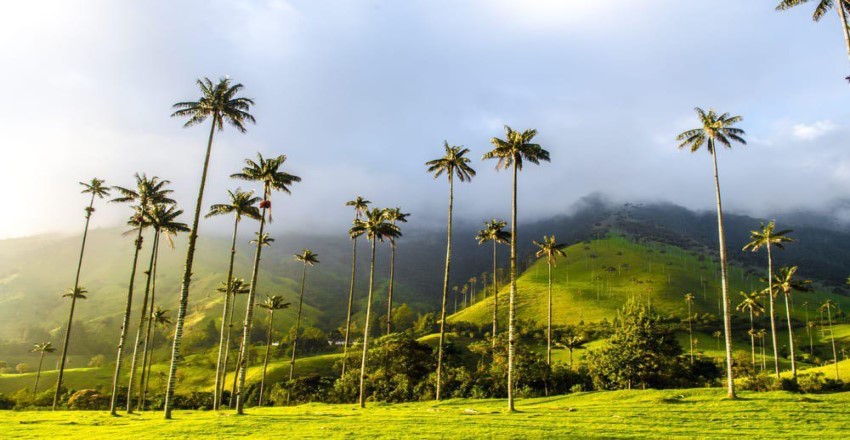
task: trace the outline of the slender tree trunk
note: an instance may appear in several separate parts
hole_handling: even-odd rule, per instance
[[[438,402],[441,398],[442,372],[443,349],[445,336],[446,312],[446,305],[450,275],[451,252],[452,232],[453,200],[453,174],[449,173],[449,187],[450,185],[447,230],[447,240],[445,266],[441,305],[440,334],[438,349],[437,368],[436,399]],[[456,304],[457,295],[455,295],[455,310]]]
[[[690,358],[690,363],[692,364],[694,363],[693,346],[692,323],[692,317],[691,304],[689,301],[688,306],[688,318],[689,336]]]
[[[493,312],[492,335],[492,346],[495,350],[498,331],[498,293],[497,270],[497,244],[496,240],[493,240],[493,275],[492,279],[493,287]]]
[[[731,318],[729,310],[730,306],[728,292],[727,263],[727,255],[723,222],[723,215],[717,163],[717,150],[712,146],[712,153],[714,168],[714,175],[718,223],[719,249],[721,268],[721,285],[726,353],[727,381],[727,390],[728,398],[735,399],[734,380],[732,369],[732,337]]]
[[[213,410],[219,410],[222,398],[221,395],[223,388],[222,383],[224,378],[223,373],[225,371],[225,356],[226,350],[225,345],[229,342],[227,336],[230,330],[226,323],[232,306],[231,301],[232,291],[231,293],[234,262],[236,251],[236,241],[239,222],[239,218],[237,214],[234,224],[226,284],[226,289],[224,295],[224,302],[222,316],[219,346],[219,351],[216,366],[216,373],[214,385],[214,389]]]
[[[360,373],[359,394],[359,404],[361,408],[365,408],[365,376],[368,348],[368,341],[370,326],[370,319],[374,279],[374,273],[376,245],[377,237],[371,238],[371,253],[370,268],[369,285],[367,303],[366,317],[364,329],[363,347]]]
[[[387,334],[390,334],[392,330],[392,308],[393,298],[394,280],[395,258],[396,245],[394,239],[391,239],[390,243],[391,245],[391,254],[390,275],[388,291],[388,298],[387,321]]]
[[[38,386],[40,378],[41,371],[45,353],[42,349],[40,356],[39,365],[38,364],[37,375],[35,381],[33,392],[34,397],[37,393]]]
[[[341,377],[344,377],[347,363],[347,352],[349,344],[349,340],[351,325],[352,308],[354,295],[356,272],[357,239],[358,237],[352,238],[352,264],[350,284],[346,321],[343,354]]]
[[[228,405],[231,409],[236,407],[237,388],[238,384],[239,372],[243,363],[242,354],[242,348],[244,341],[240,340],[239,347],[237,354],[236,362],[233,373],[233,381]]]
[[[755,350],[754,339],[755,335],[754,332],[753,311],[750,307],[749,314],[751,325],[750,335],[751,339],[751,346],[752,362],[754,370],[755,371],[756,360],[755,355]]]
[[[551,351],[552,329],[552,264],[550,259],[548,262],[548,292],[547,296],[548,310],[547,333],[547,366],[551,367]]]
[[[768,282],[769,304],[769,308],[771,331],[772,343],[774,355],[775,374],[778,379],[780,376],[780,372],[778,358],[778,350],[777,335],[775,321],[775,300],[773,288],[772,254],[770,244],[767,245],[768,263],[768,271],[769,275]]]
[[[834,333],[831,318],[831,308],[828,307],[827,310],[830,333],[831,338],[831,342],[833,353],[833,357],[835,369],[836,380],[839,380],[839,369],[837,363],[837,353],[836,349]]]
[[[843,34],[845,42],[845,46],[849,57],[850,57],[850,28],[848,28],[848,21],[846,16],[846,12],[842,4],[844,0],[841,0],[837,6],[836,4],[836,8],[838,12],[843,30]]]
[[[510,274],[511,278],[510,282],[509,305],[509,333],[508,364],[507,392],[508,396],[508,408],[511,412],[515,411],[513,387],[514,385],[514,373],[513,369],[515,356],[516,336],[515,324],[516,320],[516,301],[517,285],[516,246],[518,234],[517,227],[517,192],[518,188],[517,173],[517,161],[514,157],[513,166],[513,180],[512,203],[510,265]]]
[[[762,371],[766,370],[766,357],[764,341],[764,337],[763,336],[760,338],[761,348],[761,349]]]
[[[151,320],[155,309],[156,283],[156,277],[157,271],[159,250],[160,242],[157,240],[154,253],[155,254],[154,261],[151,285],[151,292],[150,307],[148,311],[148,322],[145,340],[143,347],[142,374],[140,386],[141,392],[139,400],[138,407],[144,410],[147,397],[148,384],[150,373],[150,365],[152,361],[153,344],[151,332],[155,333],[155,329],[156,323]]]
[[[262,240],[266,219],[265,215],[267,207],[262,209],[259,231],[257,238],[257,245],[252,273],[252,278],[247,301],[246,312],[246,316],[243,326],[243,336],[240,351],[240,364],[238,364],[238,385],[236,399],[236,404],[237,414],[242,415],[244,411],[245,398],[244,393],[248,360],[249,348],[251,341],[253,326],[253,313],[255,304],[256,290],[262,247]],[[264,201],[269,200],[265,196]]]
[[[126,408],[128,413],[132,413],[133,409],[133,391],[134,379],[139,348],[142,342],[141,338],[144,331],[145,323],[149,315],[147,315],[148,307],[148,300],[149,296],[155,256],[160,233],[159,230],[154,230],[154,239],[151,248],[151,252],[148,269],[146,277],[146,282],[139,322],[131,359],[131,367],[129,373]],[[141,382],[138,393],[141,394]]]
[[[156,327],[156,323],[153,323],[152,327],[153,327],[151,336],[150,345],[150,352],[149,361],[147,367],[146,379],[144,383],[144,387],[142,395],[142,403],[140,407],[144,408],[147,403],[147,396],[150,378],[150,371],[152,366],[153,360],[153,351],[155,347]]]
[[[790,293],[785,292],[784,296],[787,320],[788,329],[789,333],[789,346],[791,361],[792,376],[795,383],[797,379],[796,357],[794,341],[794,336],[792,323],[791,318],[789,300]]]
[[[305,288],[307,265],[306,261],[303,268],[299,301],[299,303],[296,321],[296,325],[292,348],[292,352],[290,364],[289,381],[292,381],[294,372],[294,368],[296,357],[297,344],[299,337],[300,324],[302,313],[303,301]]]
[[[228,328],[225,341],[225,349],[224,353],[221,377],[221,394],[223,395],[225,385],[226,375],[228,364],[231,341],[231,336],[233,324],[233,318],[236,305],[237,296],[234,292],[232,295],[232,303],[229,314],[228,323]],[[234,380],[233,388],[228,403],[228,407],[233,407],[233,395],[235,392],[236,381]],[[234,378],[237,374],[235,368],[234,370]]]
[[[73,294],[71,297],[71,305],[68,323],[66,328],[59,367],[57,383],[53,401],[52,410],[56,410],[61,390],[64,373],[64,369],[67,357],[67,351],[76,301],[76,293],[79,288],[79,281],[90,220],[93,210],[93,204],[95,197],[93,193],[87,210],[86,211],[86,219],[77,270],[75,278]]]
[[[180,353],[184,324],[187,311],[189,290],[191,281],[195,249],[198,235],[198,228],[203,198],[215,128],[216,115],[211,118],[211,126],[198,195],[195,208],[192,227],[188,242],[187,254],[182,281],[177,318],[176,318],[170,366],[165,395],[164,416],[167,420],[171,418],[173,394],[176,381],[177,366],[182,360]]]
[[[263,370],[260,387],[259,397],[258,402],[258,406],[263,406],[263,398],[267,368],[269,358],[273,324],[274,309],[269,309],[269,320],[267,334],[267,340],[263,366]]]
[[[807,326],[808,334],[810,345],[810,355],[814,356],[813,355],[813,338],[812,333],[809,328],[808,325],[809,323],[807,319]]]
[[[134,282],[138,258],[142,245],[142,228],[140,224],[137,237],[134,243],[135,247],[134,255],[126,304],[117,352],[117,356],[115,370],[113,379],[111,400],[110,407],[110,415],[117,415],[117,401],[119,389],[120,372],[122,361],[123,348],[126,341],[127,333],[130,320]]]

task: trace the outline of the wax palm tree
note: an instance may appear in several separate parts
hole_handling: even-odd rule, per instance
[[[390,275],[388,289],[387,329],[387,334],[391,334],[393,295],[394,283],[395,263],[396,243],[395,238],[390,238],[391,255],[390,266]],[[400,222],[406,223],[410,213],[401,213],[401,208],[397,207],[385,209],[384,213],[387,220],[394,225]]]
[[[765,340],[767,333],[766,329],[760,329],[756,332],[756,336],[760,339],[762,367],[763,372],[766,368],[766,360],[764,340]]]
[[[150,344],[150,349],[149,362],[147,368],[146,377],[149,379],[144,382],[142,394],[142,403],[141,407],[144,407],[144,405],[147,400],[147,396],[149,384],[150,370],[153,361],[152,357],[156,341],[156,330],[157,326],[163,327],[165,330],[172,322],[169,316],[169,310],[163,309],[162,306],[157,306],[151,315],[151,321],[152,332]]]
[[[573,368],[573,352],[576,350],[585,348],[584,344],[587,342],[580,336],[569,336],[564,340],[563,345],[569,352],[570,361],[569,366],[570,370],[574,369]]]
[[[258,305],[260,307],[268,310],[268,324],[266,348],[263,365],[263,370],[259,394],[258,405],[263,406],[263,398],[266,375],[270,351],[274,316],[274,311],[288,308],[291,303],[285,303],[282,296],[275,295],[266,298],[266,300]]]
[[[39,361],[36,378],[33,390],[33,395],[37,394],[38,386],[44,358],[45,354],[52,353],[56,351],[51,342],[43,342],[41,343],[36,343],[31,351],[31,352],[35,353],[39,353]]]
[[[547,302],[548,306],[547,329],[547,346],[546,361],[547,365],[551,366],[551,349],[552,327],[552,267],[556,264],[558,256],[566,257],[566,253],[562,250],[566,245],[557,243],[554,235],[548,237],[544,236],[542,242],[533,241],[533,245],[537,246],[538,250],[535,254],[536,258],[546,258],[548,270],[548,285]]]
[[[166,419],[170,420],[177,365],[181,358],[180,349],[187,306],[199,224],[208,169],[215,130],[223,131],[225,122],[241,133],[246,133],[245,123],[249,122],[254,123],[255,119],[249,112],[254,103],[251,99],[238,96],[244,87],[242,84],[233,84],[228,76],[214,83],[208,78],[196,80],[202,96],[196,101],[179,102],[173,105],[172,117],[189,118],[184,124],[185,128],[201,124],[209,118],[210,127],[191,230],[189,237],[180,293],[179,306],[176,319],[171,361],[165,395],[164,414]]]
[[[791,319],[790,300],[791,292],[795,290],[802,292],[807,292],[811,290],[809,286],[812,282],[809,280],[802,280],[794,279],[794,275],[798,269],[797,265],[792,267],[782,267],[777,274],[774,275],[772,286],[773,291],[784,293],[784,299],[787,323],[789,334],[789,346],[793,381],[797,379],[796,357],[793,328]]]
[[[447,227],[447,238],[445,267],[442,291],[440,326],[440,335],[438,349],[436,395],[437,402],[441,399],[442,367],[443,350],[445,334],[446,304],[450,279],[451,255],[454,182],[455,176],[462,182],[470,181],[476,174],[475,170],[469,165],[471,161],[466,155],[470,150],[459,146],[450,146],[447,141],[444,141],[445,156],[426,162],[427,172],[432,173],[435,179],[445,174],[449,183],[449,199]]]
[[[165,187],[171,183],[167,180],[161,180],[155,176],[149,179],[145,174],[135,174],[136,185],[135,189],[116,186],[112,188],[120,195],[109,202],[118,203],[130,203],[134,213],[128,222],[129,225],[134,226],[136,234],[134,254],[129,283],[127,298],[117,350],[116,363],[113,379],[110,412],[113,416],[117,414],[118,388],[122,364],[123,350],[126,340],[131,317],[131,311],[138,257],[142,247],[143,237],[143,231],[150,225],[146,216],[149,210],[154,206],[162,204],[169,205],[175,204],[174,200],[170,198],[171,190]]]
[[[233,271],[236,252],[236,241],[239,224],[243,217],[256,220],[260,220],[260,212],[257,205],[262,199],[254,196],[254,191],[242,191],[240,187],[233,191],[227,190],[229,202],[224,204],[215,204],[210,207],[210,211],[204,218],[208,218],[223,215],[234,215],[234,222],[227,276],[223,293],[224,297],[224,303],[222,313],[222,321],[219,344],[219,351],[216,366],[216,372],[214,388],[213,410],[219,410],[225,370],[225,359],[224,359],[226,339],[229,339],[230,327],[225,325],[231,312],[232,304],[231,283],[233,279]]]
[[[517,287],[517,253],[516,246],[518,233],[517,228],[517,208],[518,172],[522,170],[525,161],[538,165],[541,161],[550,162],[549,152],[531,141],[538,133],[533,128],[522,132],[516,131],[505,125],[506,136],[504,140],[495,137],[490,140],[494,149],[484,154],[483,159],[497,159],[497,169],[512,169],[512,210],[511,223],[510,282],[508,328],[509,335],[507,393],[509,410],[514,412],[514,374],[513,370],[516,344],[515,326],[516,316],[515,304]]]
[[[839,369],[837,363],[837,353],[834,334],[833,329],[831,315],[831,311],[835,309],[837,310],[838,306],[835,302],[828,298],[819,308],[820,311],[826,311],[828,318],[828,322],[831,339],[832,348],[833,352],[833,361],[835,366],[835,370],[836,380],[840,379],[839,378]]]
[[[750,236],[751,241],[744,246],[743,250],[749,250],[755,253],[762,248],[766,249],[768,260],[768,277],[765,281],[768,285],[769,312],[774,359],[775,375],[779,378],[778,348],[777,335],[775,320],[775,292],[770,280],[774,280],[773,266],[773,262],[771,250],[774,246],[779,249],[784,249],[784,244],[794,240],[786,235],[793,231],[789,230],[775,231],[775,221],[771,221],[766,224],[762,224],[760,230],[751,231]]]
[[[766,310],[760,302],[760,293],[756,291],[750,293],[740,292],[740,294],[743,298],[742,302],[737,305],[736,309],[740,311],[748,313],[751,326],[750,331],[752,362],[755,368],[756,363],[755,356],[755,348],[754,317],[759,315]]]
[[[739,116],[731,116],[727,113],[719,114],[712,109],[706,112],[700,108],[695,109],[699,118],[701,126],[681,133],[676,139],[680,141],[679,149],[687,148],[692,152],[697,152],[704,146],[712,157],[713,161],[716,202],[718,223],[719,253],[721,269],[721,292],[726,350],[727,390],[729,398],[735,398],[733,373],[732,368],[732,347],[730,301],[728,290],[727,263],[727,255],[725,235],[723,224],[723,215],[717,163],[717,153],[716,148],[719,144],[731,149],[731,142],[737,142],[745,145],[746,141],[742,138],[746,132],[733,126],[743,119]]]
[[[690,362],[692,365],[694,361],[693,348],[693,344],[692,321],[692,307],[694,300],[694,295],[691,293],[686,293],[684,297],[684,301],[686,302],[688,310],[688,324],[689,336],[690,358]]]
[[[233,306],[230,311],[228,319],[228,329],[225,340],[224,365],[223,363],[222,382],[223,382],[226,375],[229,352],[233,323],[233,319],[237,295],[247,295],[250,291],[250,285],[246,284],[244,279],[233,278],[230,283],[230,293],[233,297]],[[239,358],[241,351],[241,340],[237,354],[237,358],[233,373],[233,381],[228,406],[232,408],[235,404],[235,397],[237,388],[239,367],[241,364],[241,358]],[[225,292],[227,283],[223,281],[217,291],[221,292]],[[225,385],[222,383],[222,390]]]
[[[341,370],[341,377],[344,377],[347,363],[347,352],[350,337],[352,309],[354,297],[355,282],[356,274],[357,236],[352,236],[352,260],[350,284],[344,338],[342,367]],[[354,200],[346,202],[346,206],[353,207],[355,212],[354,221],[356,223],[367,209],[371,202],[358,195]]]
[[[306,280],[307,266],[312,266],[319,263],[318,255],[309,249],[303,249],[301,253],[294,255],[294,259],[302,263],[303,265],[299,302],[296,322],[295,333],[293,341],[289,377],[290,382],[293,379],[294,367],[296,359],[296,350],[299,337],[301,317],[302,316],[303,302]]]
[[[87,299],[88,291],[82,286],[78,286],[74,288],[68,288],[62,296],[64,298],[66,297],[71,298],[72,303],[76,303],[77,300],[83,300]],[[57,389],[54,395],[53,410],[55,410],[58,403],[59,396],[60,392],[61,382],[61,375],[60,378],[57,382]],[[69,320],[73,318],[71,317]],[[67,339],[67,333],[66,336]]]
[[[816,324],[814,321],[807,320],[806,322],[807,322],[806,326],[807,334],[810,344],[810,352],[809,350],[810,355],[813,355],[813,337],[812,333]]]
[[[273,190],[281,191],[287,194],[291,194],[290,187],[293,183],[300,182],[302,178],[280,170],[286,160],[286,156],[282,155],[271,158],[265,158],[258,153],[256,162],[249,159],[244,160],[246,165],[241,172],[230,176],[233,178],[261,183],[263,187],[263,199],[259,205],[261,209],[259,230],[257,234],[256,248],[251,281],[247,302],[246,316],[243,325],[243,335],[239,358],[241,359],[239,374],[236,405],[238,414],[244,414],[244,401],[245,379],[247,367],[247,351],[251,338],[253,327],[253,313],[262,247],[269,244],[263,240],[268,235],[263,232],[266,224],[266,215],[268,211],[268,222],[272,222],[271,207],[272,209],[271,196]]]
[[[509,244],[511,237],[511,233],[504,230],[506,222],[494,219],[490,221],[485,223],[485,228],[479,231],[476,239],[480,246],[490,241],[493,246],[493,268],[492,277],[493,299],[492,336],[492,348],[495,349],[498,331],[498,291],[497,268],[497,244]]]
[[[813,20],[817,22],[821,20],[830,9],[835,9],[838,13],[844,36],[846,50],[850,57],[850,30],[847,15],[850,3],[845,0],[817,0],[817,5],[813,14]],[[778,11],[783,11],[808,2],[810,0],[782,0],[775,9]],[[836,7],[837,1],[841,1],[842,7]]]
[[[350,231],[351,237],[365,235],[370,242],[371,249],[370,270],[368,289],[367,304],[365,321],[360,374],[359,397],[359,404],[361,408],[365,407],[365,375],[371,312],[374,282],[376,244],[379,239],[382,243],[385,239],[394,239],[402,236],[399,227],[387,220],[383,210],[374,208],[365,213],[365,220],[356,220]]]
[[[103,198],[109,196],[110,190],[105,184],[104,180],[93,177],[89,183],[79,182],[84,188],[80,193],[87,194],[91,194],[90,203],[84,210],[85,214],[85,224],[80,253],[73,289],[77,289],[79,285],[82,264],[87,238],[87,234],[89,227],[90,219],[95,209],[93,205],[95,198]],[[68,344],[76,302],[72,297],[68,323],[65,332],[60,362],[56,389],[54,395],[53,410],[55,410],[57,405],[64,374],[64,368],[67,357]]]

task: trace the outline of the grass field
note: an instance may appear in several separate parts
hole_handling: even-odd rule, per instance
[[[518,400],[517,413],[507,414],[504,400],[449,400],[439,404],[429,402],[389,405],[372,403],[364,410],[354,405],[307,404],[302,406],[248,409],[248,415],[240,417],[227,412],[176,411],[172,421],[164,421],[159,411],[130,416],[111,417],[105,412],[0,411],[0,431],[4,438],[175,438],[209,437],[224,438],[249,435],[258,438],[288,437],[307,438],[575,438],[600,437],[605,438],[648,437],[729,438],[735,436],[746,438],[844,438],[850,428],[850,393],[819,395],[802,395],[783,392],[761,393],[742,393],[738,402],[724,399],[722,390],[715,389],[663,390],[582,393],[546,398]]]

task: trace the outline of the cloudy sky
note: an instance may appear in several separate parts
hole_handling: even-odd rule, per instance
[[[245,95],[255,99],[256,125],[243,135],[228,129],[216,138],[205,204],[223,201],[225,189],[247,184],[226,178],[254,153],[287,154],[289,171],[304,178],[290,196],[276,196],[276,229],[345,230],[351,214],[342,204],[360,193],[381,205],[401,205],[422,226],[443,222],[448,186],[427,176],[423,162],[441,155],[443,140],[470,148],[479,173],[472,183],[457,187],[457,215],[470,221],[509,214],[509,176],[478,160],[505,125],[539,129],[539,142],[551,152],[552,163],[525,169],[520,182],[521,216],[532,218],[564,212],[582,196],[599,191],[618,201],[668,201],[703,210],[713,207],[710,157],[676,151],[675,134],[696,124],[693,106],[713,107],[744,116],[749,145],[719,155],[724,194],[730,210],[771,215],[783,210],[822,208],[846,196],[850,190],[850,149],[847,144],[850,86],[842,78],[850,73],[836,13],[813,24],[810,5],[782,14],[773,10],[777,0],[699,2],[674,0],[262,1],[56,1],[7,3],[0,18],[0,52],[5,102],[0,108],[0,181],[5,209],[0,219],[0,238],[48,232],[78,232],[84,202],[76,182],[99,176],[110,184],[131,185],[134,171],[169,178],[184,209],[192,211],[207,132],[203,127],[187,129],[169,115],[173,102],[198,98],[195,78],[229,76],[245,85]],[[100,205],[94,226],[115,225],[128,213],[124,206]],[[222,228],[224,220],[205,223],[205,228]]]

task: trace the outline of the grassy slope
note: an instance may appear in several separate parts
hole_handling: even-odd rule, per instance
[[[9,438],[75,437],[102,438],[164,437],[183,438],[202,436],[223,438],[249,434],[259,438],[279,437],[281,433],[289,433],[301,438],[458,438],[645,437],[766,437],[778,435],[783,437],[810,436],[815,433],[821,438],[840,438],[846,435],[846,422],[850,393],[808,396],[782,392],[764,393],[742,393],[742,399],[736,402],[723,399],[721,390],[693,389],[662,391],[626,391],[574,394],[549,398],[518,400],[518,413],[506,414],[503,400],[449,400],[439,404],[429,402],[389,405],[371,404],[364,410],[351,405],[310,404],[294,407],[249,409],[246,417],[235,417],[229,412],[176,411],[174,420],[164,422],[160,412],[111,418],[107,412],[20,412],[0,411],[0,430]]]

